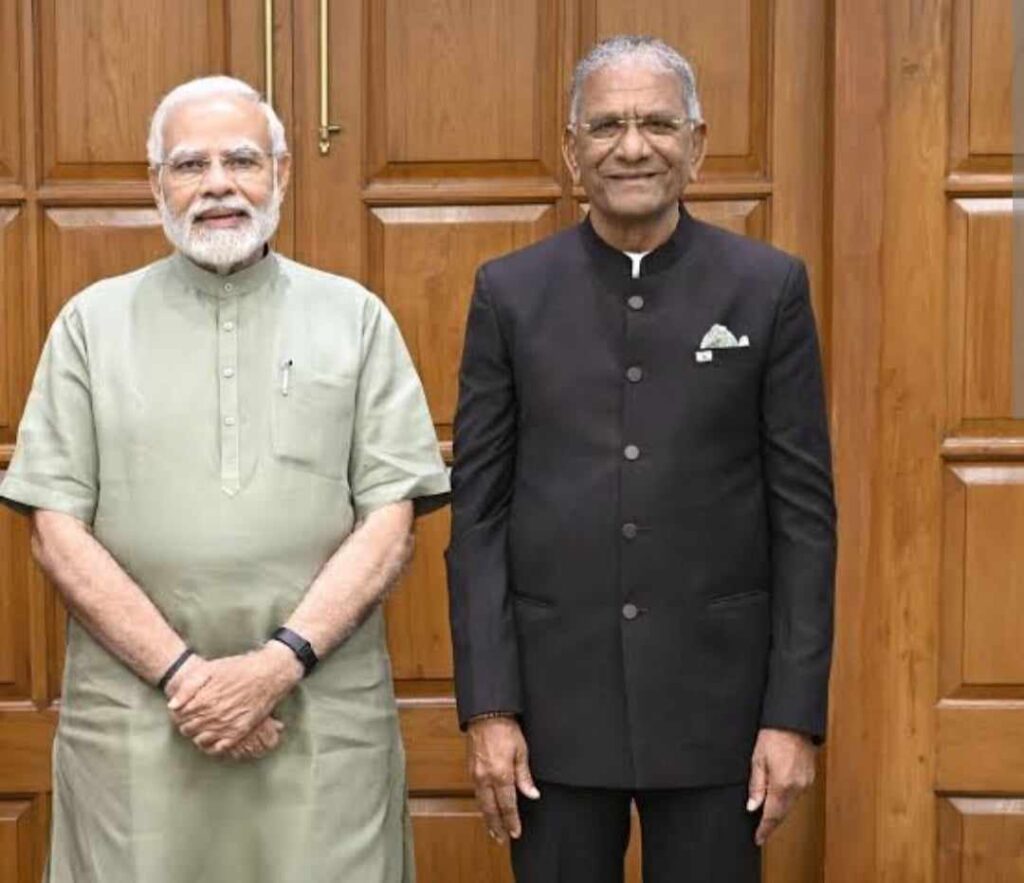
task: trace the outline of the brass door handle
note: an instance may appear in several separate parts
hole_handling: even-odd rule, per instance
[[[274,108],[274,62],[273,39],[274,15],[274,0],[264,0],[264,56],[265,78],[265,96],[267,104]]]
[[[341,125],[329,123],[329,0],[320,0],[320,51],[319,55],[320,67],[320,123],[318,129],[319,151],[322,156],[326,156],[330,152],[331,144],[330,139],[332,135],[340,133],[342,129]]]

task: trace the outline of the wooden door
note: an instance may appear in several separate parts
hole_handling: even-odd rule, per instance
[[[1020,264],[1020,219],[1013,214],[1015,144],[1011,101],[1015,24],[1010,0],[837,0],[835,12],[835,146],[832,374],[841,521],[838,623],[828,774],[827,880],[839,883],[997,883],[1024,880],[1024,301]]]
[[[689,208],[701,218],[777,243],[807,259],[826,345],[829,310],[824,257],[826,0],[497,0],[330,0],[327,64],[327,120],[342,127],[320,150],[321,70],[319,0],[279,0],[261,5],[241,0],[103,0],[65,5],[56,0],[0,0],[0,462],[5,465],[44,331],[64,300],[87,283],[149,261],[167,249],[145,183],[144,141],[147,119],[160,93],[194,75],[227,71],[263,88],[266,40],[271,37],[275,105],[285,118],[296,170],[277,247],[305,262],[363,280],[382,296],[398,319],[422,377],[445,453],[448,457],[463,325],[476,264],[545,236],[581,217],[583,195],[569,186],[558,151],[571,66],[593,40],[621,31],[653,32],[680,47],[695,62],[711,132],[711,152],[702,182],[690,190]],[[448,517],[442,510],[418,524],[419,551],[404,585],[387,605],[389,638],[407,748],[420,880],[481,883],[510,879],[506,852],[491,845],[474,808],[455,721],[442,551],[447,541]],[[37,879],[45,849],[52,735],[58,708],[64,615],[30,561],[25,522],[0,511],[0,881]],[[821,879],[824,788],[819,786],[768,849],[765,880],[791,883]],[[631,880],[639,880],[636,846],[629,857]]]

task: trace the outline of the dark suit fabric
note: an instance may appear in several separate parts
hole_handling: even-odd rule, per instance
[[[761,854],[753,839],[761,813],[746,813],[746,784],[690,789],[672,789],[635,792],[556,785],[542,782],[540,801],[519,800],[523,828],[521,838],[511,843],[512,863],[517,883],[623,883],[624,857],[629,838],[631,801],[636,803],[642,829],[642,867],[644,883],[760,883]]]
[[[688,787],[746,781],[757,728],[770,725],[823,737],[831,646],[835,518],[820,359],[804,267],[798,260],[762,244],[695,221],[684,213],[671,239],[643,259],[640,278],[631,278],[631,260],[602,241],[587,222],[480,268],[468,318],[454,439],[452,539],[447,553],[459,720],[490,711],[516,712],[522,721],[535,777],[568,785],[629,789]],[[749,338],[749,346],[714,351],[710,362],[694,356],[714,323]]]

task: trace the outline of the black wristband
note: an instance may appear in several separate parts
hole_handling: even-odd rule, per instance
[[[191,648],[186,648],[169,667],[159,681],[157,687],[162,693],[170,681],[184,664],[190,656],[194,655],[194,650]]]
[[[316,666],[319,660],[311,644],[299,634],[285,627],[280,627],[272,634],[270,639],[275,640],[285,645],[291,650],[302,665],[304,670],[304,676],[308,676]]]

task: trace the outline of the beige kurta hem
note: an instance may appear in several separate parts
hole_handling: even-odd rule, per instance
[[[294,608],[319,570],[361,517],[383,504],[408,498],[438,504],[449,487],[422,389],[393,319],[378,299],[357,284],[272,255],[226,278],[206,272],[179,255],[91,287],[68,302],[51,329],[19,431],[17,448],[0,496],[11,505],[64,511],[84,521],[192,647],[209,658],[257,648]],[[414,879],[401,745],[382,619],[379,610],[280,705],[276,714],[286,725],[282,747],[254,763],[207,758],[175,732],[161,694],[138,678],[70,621],[61,714],[54,749],[53,831],[48,879],[54,883],[306,883],[407,883]]]

